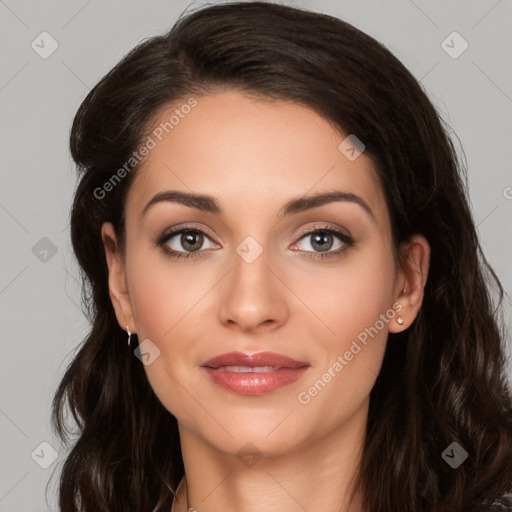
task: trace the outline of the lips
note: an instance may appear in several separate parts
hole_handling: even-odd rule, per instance
[[[202,366],[214,383],[223,388],[242,395],[260,395],[277,390],[298,380],[307,370],[310,366],[307,362],[295,360],[286,356],[270,352],[262,352],[254,354],[249,354],[238,352],[233,352],[217,356],[205,362]]]

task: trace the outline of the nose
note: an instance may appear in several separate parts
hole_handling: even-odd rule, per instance
[[[279,272],[276,265],[270,260],[269,251],[264,248],[262,253],[252,262],[235,253],[233,259],[234,267],[227,277],[222,292],[219,315],[222,324],[232,329],[236,328],[242,332],[249,332],[260,329],[273,330],[286,322],[289,313],[287,296],[290,292],[285,285],[283,277],[279,278]]]

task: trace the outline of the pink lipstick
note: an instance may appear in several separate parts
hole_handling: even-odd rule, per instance
[[[283,355],[270,352],[263,352],[252,354],[248,354],[240,352],[232,352],[217,356],[205,362],[202,366],[216,385],[239,394],[257,396],[277,390],[298,380],[307,370],[311,366],[306,362],[298,361]]]

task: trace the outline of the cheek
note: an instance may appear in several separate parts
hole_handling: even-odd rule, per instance
[[[308,305],[323,322],[322,336],[316,336],[319,356],[313,372],[306,380],[297,401],[310,412],[315,411],[322,415],[330,413],[333,421],[339,421],[341,416],[359,407],[369,395],[380,369],[386,346],[389,322],[393,322],[397,312],[393,309],[393,288],[396,270],[391,253],[387,254],[385,246],[350,255],[340,266],[325,270],[321,278],[319,274],[303,283],[303,293],[308,293]]]
[[[131,266],[128,270],[130,295],[137,328],[141,335],[152,340],[157,344],[161,344],[165,339],[172,338],[173,332],[178,323],[184,321],[188,322],[194,314],[194,306],[207,290],[208,283],[203,279],[198,279],[198,273],[188,271],[193,268],[185,264],[181,268],[174,263],[166,261],[165,257],[147,252],[147,255],[142,253],[133,257]]]
[[[139,341],[150,340],[159,350],[158,356],[148,365],[143,366],[148,380],[155,394],[166,409],[182,421],[189,421],[189,395],[181,391],[186,384],[179,371],[187,365],[189,354],[187,348],[192,333],[191,326],[198,320],[195,316],[200,308],[193,308],[205,291],[205,284],[192,279],[194,275],[172,269],[172,264],[159,256],[141,253],[132,257],[131,265],[128,269],[130,295]]]
[[[393,305],[393,292],[396,276],[395,262],[389,250],[382,243],[370,248],[366,246],[364,250],[349,252],[339,264],[321,267],[320,263],[317,270],[308,272],[304,269],[295,270],[296,274],[295,278],[290,275],[289,279],[297,284],[294,290],[304,300],[306,313],[315,315],[317,324],[323,330],[322,344],[330,353],[334,349],[342,349],[361,333],[378,322],[379,331],[383,331],[381,338],[385,338],[387,323],[383,326],[379,320]],[[388,315],[393,314],[393,309]]]
[[[131,258],[127,263],[128,284],[139,342],[149,339],[160,351],[158,357],[149,365],[145,366],[147,377],[155,393],[167,409],[182,420],[186,420],[190,398],[186,392],[180,392],[184,385],[188,390],[191,384],[187,381],[193,371],[192,349],[197,339],[204,339],[208,332],[208,322],[211,326],[215,318],[205,316],[204,307],[210,298],[219,276],[208,270],[208,261],[203,265],[199,262],[178,264],[152,250],[131,252]]]

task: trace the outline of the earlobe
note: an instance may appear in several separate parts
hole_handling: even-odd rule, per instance
[[[414,235],[405,243],[400,248],[400,254],[402,283],[401,290],[395,301],[400,304],[401,308],[394,322],[390,323],[389,332],[400,332],[408,328],[412,323],[416,317],[422,305],[424,294],[424,289],[427,281],[430,259],[430,247],[428,242],[424,236],[420,235]]]
[[[117,320],[121,328],[125,331],[128,327],[133,335],[136,331],[133,314],[126,282],[124,263],[120,252],[114,227],[110,222],[102,224],[101,235],[105,251],[109,275],[108,280],[110,298],[115,311]]]

